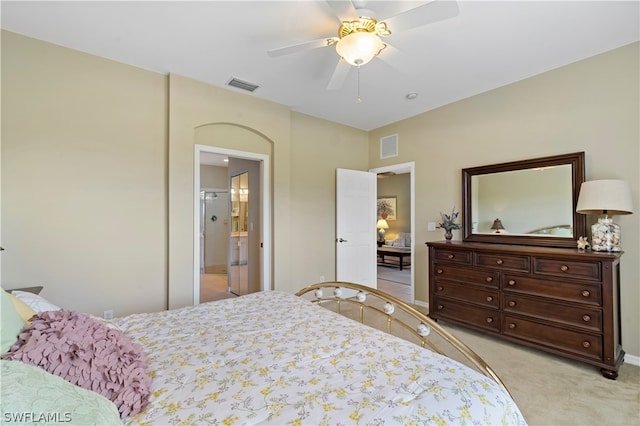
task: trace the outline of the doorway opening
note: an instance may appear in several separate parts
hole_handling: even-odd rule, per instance
[[[200,301],[208,301],[219,300],[231,297],[228,291],[228,258],[229,232],[228,228],[229,220],[228,214],[229,198],[229,191],[225,188],[202,188],[200,192],[200,276]]]
[[[393,220],[386,221],[385,238],[378,241],[377,265],[376,272],[377,287],[409,303],[414,303],[415,299],[415,169],[415,162],[410,162],[371,169],[369,171],[377,174],[378,189],[377,194],[378,199],[386,200],[390,199],[397,210]]]
[[[271,258],[270,247],[269,162],[268,155],[200,145],[196,145],[194,160],[194,191],[196,202],[194,210],[194,304],[202,302],[227,298],[242,294],[271,288],[270,273]],[[251,274],[244,279],[245,286],[235,285],[241,282],[238,274],[241,270]],[[234,175],[238,178],[238,188],[233,187]],[[240,223],[240,203],[244,206]],[[246,177],[242,186],[240,176]],[[234,216],[236,207],[238,215]]]

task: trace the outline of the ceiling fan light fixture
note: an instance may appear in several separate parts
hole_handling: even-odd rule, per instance
[[[385,48],[386,46],[376,34],[369,32],[358,31],[349,34],[340,39],[336,45],[336,51],[345,61],[354,66],[359,66],[364,65],[369,62]]]

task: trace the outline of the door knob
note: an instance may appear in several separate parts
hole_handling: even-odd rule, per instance
[[[340,238],[336,241],[341,242],[348,242],[348,241],[342,238]]]

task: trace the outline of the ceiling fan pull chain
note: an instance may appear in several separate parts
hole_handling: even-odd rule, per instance
[[[360,90],[360,65],[358,65],[357,68],[357,97],[356,101],[358,104],[361,103]]]

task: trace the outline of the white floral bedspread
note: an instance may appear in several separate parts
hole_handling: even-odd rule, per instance
[[[261,292],[238,298],[203,304],[166,312],[133,315],[114,321],[128,334],[142,343],[147,353],[150,373],[153,377],[151,403],[146,411],[128,420],[129,424],[165,425],[174,424],[202,424],[225,425],[243,424],[304,425],[365,424],[369,425],[428,424],[483,425],[526,424],[513,400],[491,380],[452,360],[336,314],[290,294],[278,292]]]

